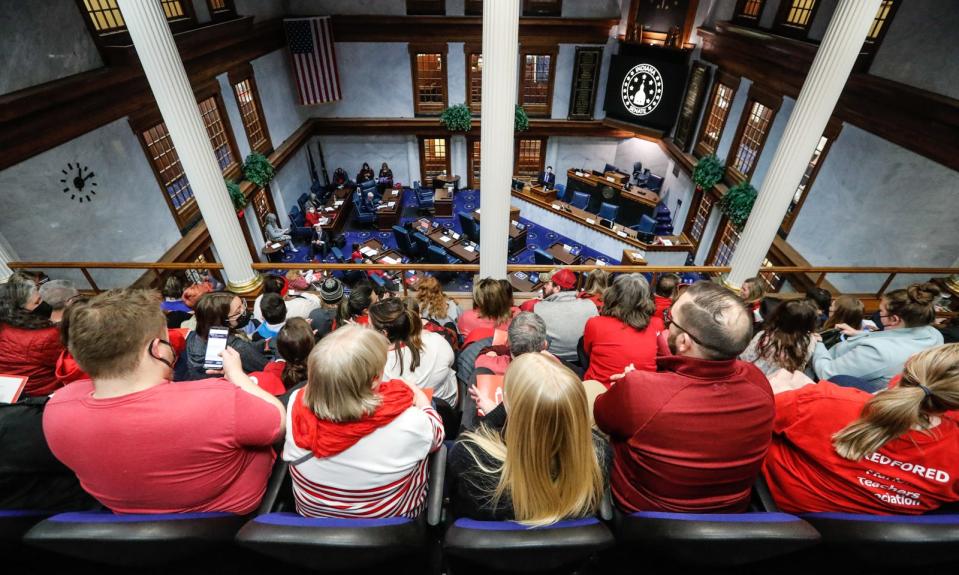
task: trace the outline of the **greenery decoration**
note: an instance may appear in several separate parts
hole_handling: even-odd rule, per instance
[[[466,103],[447,107],[443,112],[440,118],[441,121],[448,130],[455,132],[467,132],[471,130],[472,114]]]
[[[716,183],[720,181],[723,175],[724,169],[722,165],[716,156],[711,154],[701,158],[694,168],[692,178],[696,185],[700,188],[707,190],[711,189]]]
[[[245,178],[260,187],[266,186],[273,179],[275,172],[274,167],[264,155],[254,152],[247,156],[243,166],[243,171]]]
[[[236,210],[242,210],[247,205],[247,201],[240,189],[240,187],[237,183],[230,180],[224,179],[225,184],[231,199]]]
[[[529,120],[527,115],[524,109],[521,106],[517,105],[515,107],[515,131],[520,132],[529,130]]]
[[[728,190],[719,203],[720,208],[736,229],[741,230],[745,224],[756,200],[758,192],[749,182],[741,182]]]

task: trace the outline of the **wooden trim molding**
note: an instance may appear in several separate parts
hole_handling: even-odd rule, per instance
[[[475,16],[413,16],[391,15],[332,15],[333,32],[336,42],[430,42],[482,42],[482,18]],[[556,44],[560,43],[581,44],[606,44],[611,27],[619,23],[619,18],[570,18],[522,17],[519,21],[519,43]]]
[[[955,142],[959,141],[959,100],[875,76],[854,72],[849,78],[834,112],[836,117],[886,140],[928,158],[959,172],[959,154],[955,154]],[[728,22],[718,22],[714,28],[698,28],[703,41],[702,57],[730,73],[744,76],[776,93],[796,99],[817,50],[815,45],[788,39],[753,29],[740,27]]]
[[[415,118],[315,118],[311,119],[313,135],[410,135],[436,137],[449,137],[455,133],[448,131],[436,118],[419,117]],[[528,138],[550,136],[627,138],[639,136],[631,131],[610,126],[604,121],[574,121],[558,119],[530,119],[528,131],[517,133],[518,137]],[[481,119],[473,118],[471,131],[465,134],[466,138],[479,137],[481,130]],[[646,137],[653,142],[656,138]]]

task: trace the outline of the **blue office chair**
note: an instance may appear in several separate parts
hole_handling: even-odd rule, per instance
[[[533,251],[534,264],[539,265],[555,265],[556,261],[554,257],[550,254],[541,249],[538,248]]]
[[[367,204],[358,200],[358,198],[354,198],[353,211],[354,221],[359,224],[373,224],[376,220],[376,215],[375,210],[369,208]]]
[[[325,571],[336,571],[364,569],[398,560],[425,549],[428,543],[426,527],[439,525],[442,515],[442,501],[446,462],[446,445],[430,455],[426,509],[422,515],[414,519],[403,517],[366,519],[305,518],[295,513],[282,511],[289,502],[280,502],[272,512],[257,517],[245,525],[236,536],[237,543],[258,553],[303,567]]]
[[[639,223],[635,225],[629,226],[629,228],[638,232],[640,239],[647,242],[652,241],[654,234],[656,224],[656,220],[645,214],[643,214],[640,219]]]
[[[602,202],[599,211],[597,215],[601,218],[608,219],[606,220],[614,221],[618,215],[619,207],[613,204]]]
[[[402,226],[394,225],[392,228],[392,232],[398,248],[400,252],[410,257],[416,257],[416,249],[410,237],[408,230]]]
[[[330,250],[334,257],[337,263],[345,263],[345,258],[343,253],[341,249],[337,246],[333,245]]]
[[[427,250],[427,260],[429,263],[440,264],[456,264],[461,263],[459,259],[440,248],[441,247],[430,245]]]
[[[422,257],[426,257],[427,251],[431,244],[429,238],[421,232],[413,232],[411,236],[415,251]]]
[[[418,208],[421,211],[433,210],[435,205],[435,194],[434,190],[426,188],[415,188],[415,192]]]
[[[307,225],[306,226],[305,215],[297,206],[293,206],[289,214],[290,222],[290,235],[295,239],[299,239],[307,241],[311,240],[313,235],[313,228]]]
[[[580,209],[586,210],[590,200],[590,194],[583,192],[575,191],[573,194],[572,201],[569,202],[571,205]]]
[[[653,174],[650,174],[645,183],[645,187],[649,190],[659,192],[661,188],[664,181],[664,177]]]
[[[306,212],[306,205],[305,207],[306,202],[309,198],[309,193],[304,192],[296,200],[298,205],[301,212]]]
[[[604,173],[607,172],[619,172],[618,168],[614,165],[613,165],[606,163],[604,167]]]
[[[377,185],[375,179],[373,180],[368,180],[358,185],[360,193],[364,196],[369,192],[372,191],[378,200],[382,195],[378,192]]]
[[[480,243],[480,227],[471,214],[467,214],[462,212],[457,212],[457,217],[463,232],[469,239],[477,243]]]

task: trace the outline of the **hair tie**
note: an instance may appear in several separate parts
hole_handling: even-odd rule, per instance
[[[922,390],[926,398],[933,396],[933,393],[931,389],[924,385],[920,384],[917,386]]]

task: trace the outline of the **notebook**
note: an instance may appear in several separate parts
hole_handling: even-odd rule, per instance
[[[0,403],[15,403],[22,392],[29,377],[5,374],[0,374]]]

